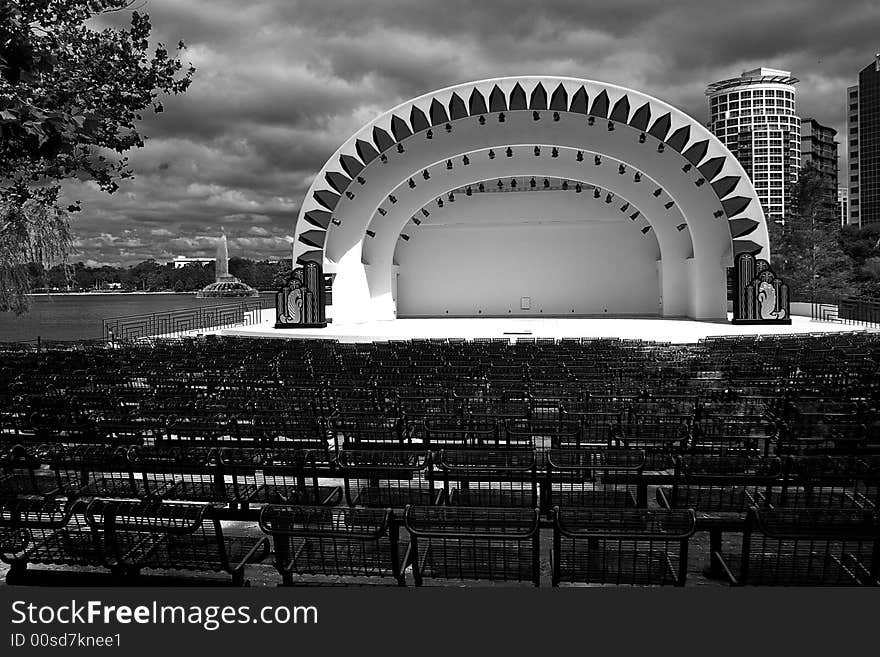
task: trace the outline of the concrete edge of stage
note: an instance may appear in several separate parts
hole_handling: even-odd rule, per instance
[[[506,338],[514,341],[519,338],[614,338],[679,343],[694,343],[707,337],[728,336],[812,334],[867,331],[880,334],[877,329],[869,329],[863,326],[813,320],[808,317],[793,316],[791,325],[735,325],[729,322],[708,322],[685,319],[644,318],[468,318],[402,319],[351,324],[329,324],[326,328],[294,329],[275,329],[275,309],[262,310],[259,323],[247,326],[227,328],[206,332],[226,336],[290,339],[331,339],[349,343],[379,342],[392,340],[462,338]]]

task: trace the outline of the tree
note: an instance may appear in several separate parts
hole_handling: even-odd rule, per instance
[[[186,92],[195,69],[191,66],[185,68],[178,56],[185,44],[179,41],[175,55],[161,44],[151,51],[148,40],[152,29],[148,15],[132,10],[129,29],[95,29],[88,22],[97,15],[129,9],[133,0],[0,0],[0,310],[22,313],[29,307],[26,293],[30,290],[29,263],[40,263],[47,268],[66,263],[73,245],[69,215],[82,209],[79,202],[63,203],[60,182],[74,178],[93,180],[103,191],[114,193],[120,181],[133,177],[125,152],[145,144],[139,126],[144,110],[164,111],[159,96]]]
[[[805,301],[820,301],[834,298],[852,291],[852,264],[842,249],[839,221],[835,211],[827,204],[827,183],[811,163],[800,170],[799,179],[792,189],[793,213],[783,225],[770,223],[770,236],[773,249],[772,264],[775,271],[789,286],[793,299]]]

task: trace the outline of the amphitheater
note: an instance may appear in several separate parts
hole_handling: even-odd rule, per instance
[[[632,90],[587,80],[536,76],[486,80],[443,89],[403,103],[364,126],[339,148],[314,179],[295,227],[294,261],[302,266],[278,295],[278,320],[184,337],[115,337],[105,344],[0,345],[0,554],[7,584],[220,585],[563,586],[877,586],[880,582],[880,333],[791,315],[787,287],[769,271],[770,243],[755,189],[734,157],[699,123],[666,103]]]

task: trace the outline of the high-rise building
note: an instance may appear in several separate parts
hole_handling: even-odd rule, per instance
[[[849,214],[848,191],[848,187],[840,185],[837,190],[838,210],[841,226],[846,226],[849,222]]]
[[[838,132],[834,129],[821,124],[813,118],[802,118],[801,123],[801,167],[812,165],[819,174],[825,186],[823,197],[823,204],[829,212],[836,212],[838,205],[838,143],[835,138]]]
[[[791,187],[797,181],[801,158],[801,122],[796,113],[795,85],[798,81],[790,72],[764,67],[743,72],[741,76],[713,83],[707,87],[710,113],[709,128],[737,158],[751,178],[769,220],[784,222],[786,216],[791,210]]]
[[[874,61],[860,71],[858,84],[847,89],[849,212],[848,223],[861,226],[880,222],[880,54],[876,54]]]

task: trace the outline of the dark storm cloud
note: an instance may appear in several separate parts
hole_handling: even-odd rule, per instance
[[[700,121],[706,121],[705,84],[760,65],[791,70],[799,79],[798,113],[845,130],[845,89],[880,48],[880,0],[848,1],[832,5],[825,0],[656,1],[652,0],[511,2],[507,0],[445,0],[438,2],[375,0],[260,0],[148,0],[143,9],[151,15],[155,38],[170,45],[183,38],[189,47],[183,56],[199,68],[187,94],[164,101],[165,113],[145,117],[146,147],[130,155],[137,177],[109,197],[88,184],[70,185],[69,196],[82,199],[86,209],[75,221],[82,261],[123,263],[211,253],[221,225],[229,236],[232,254],[272,258],[288,254],[296,213],[315,172],[347,137],[369,119],[410,97],[459,82],[495,76],[541,73],[598,79],[640,89],[682,108]],[[125,15],[115,14],[101,21],[119,25]]]

